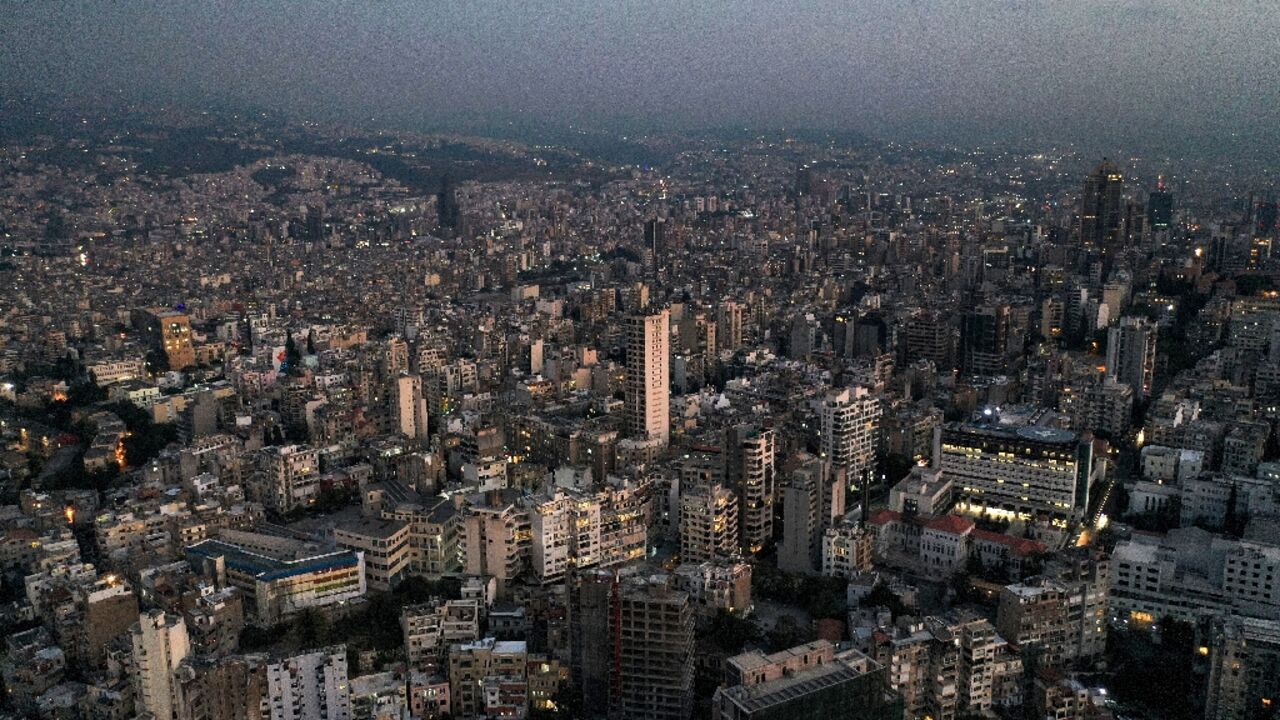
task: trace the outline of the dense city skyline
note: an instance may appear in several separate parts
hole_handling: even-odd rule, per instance
[[[1272,160],[1276,56],[1263,51],[1276,9],[1259,3],[979,1],[637,4],[534,3],[11,4],[0,36],[0,720],[1280,720],[1280,190]]]

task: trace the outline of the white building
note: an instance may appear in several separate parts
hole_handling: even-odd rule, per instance
[[[889,507],[894,511],[924,515],[943,515],[950,509],[952,493],[952,484],[939,469],[917,466],[890,491]]]
[[[139,709],[158,720],[176,720],[180,703],[174,672],[191,651],[186,625],[181,616],[166,615],[163,611],[150,611],[140,615],[138,624],[134,625],[131,632],[133,650],[135,701]]]
[[[658,441],[663,449],[669,444],[670,428],[670,392],[669,361],[670,329],[669,312],[665,309],[655,314],[629,316],[626,322],[626,385],[625,414],[628,434],[634,438]]]
[[[318,718],[329,720],[349,720],[352,716],[346,650],[345,646],[335,646],[325,649],[281,659],[266,665],[267,692],[263,702],[264,715],[273,720],[312,720]]]
[[[1008,422],[997,420],[980,423],[961,423],[949,425],[942,431],[939,468],[952,483],[958,499],[957,509],[968,514],[988,514],[1009,519],[1028,520],[1043,512],[1061,527],[1088,506],[1089,487],[1098,480],[1105,463],[1094,459],[1091,438],[1070,431],[1018,419]]]
[[[846,469],[848,480],[853,487],[861,488],[864,481],[869,480],[875,466],[879,426],[882,411],[879,400],[872,396],[866,387],[830,390],[823,399],[818,409],[820,418],[820,444],[822,457],[836,467]]]
[[[417,375],[406,374],[398,376],[392,385],[391,401],[391,412],[396,431],[407,438],[422,440],[428,438],[428,403],[422,392],[421,378]]]

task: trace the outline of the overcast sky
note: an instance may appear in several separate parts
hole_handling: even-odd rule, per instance
[[[623,2],[563,0],[319,3],[170,2],[148,4],[125,2],[7,2],[0,4],[0,88],[7,94],[33,89],[74,97],[113,91],[169,101],[262,105],[301,117],[373,117],[408,124],[448,124],[454,119],[522,114],[536,120],[620,127],[796,126],[861,130],[888,139],[980,140],[1031,137],[1042,141],[1152,137],[1168,145],[1187,135],[1280,137],[1280,0],[789,0],[725,2],[702,0]]]

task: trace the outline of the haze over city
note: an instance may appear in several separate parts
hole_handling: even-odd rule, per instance
[[[1280,720],[1280,139],[1275,2],[1105,1],[481,2],[3,3],[0,25],[0,720]]]
[[[1064,2],[1041,0],[861,0],[854,2],[674,2],[611,3],[537,0],[517,3],[170,3],[162,9],[143,3],[12,3],[0,31],[0,87],[15,92],[271,109],[306,119],[371,120],[408,129],[481,127],[508,122],[571,124],[624,132],[745,127],[857,131],[888,141],[1072,143],[1172,155],[1218,149],[1239,158],[1269,150],[1280,127],[1280,55],[1273,42],[1280,9],[1265,0],[1087,0]]]

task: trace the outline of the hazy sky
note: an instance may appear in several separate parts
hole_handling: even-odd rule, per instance
[[[288,111],[299,117],[375,117],[401,123],[439,123],[520,113],[537,120],[631,127],[797,126],[862,130],[887,138],[973,139],[1029,136],[1039,139],[1224,137],[1234,130],[1254,137],[1280,137],[1280,0],[788,0],[729,2],[709,0],[622,2],[559,0],[321,3],[177,2],[0,2],[0,89],[7,94],[34,88],[75,97],[111,90],[166,100],[250,103]]]

